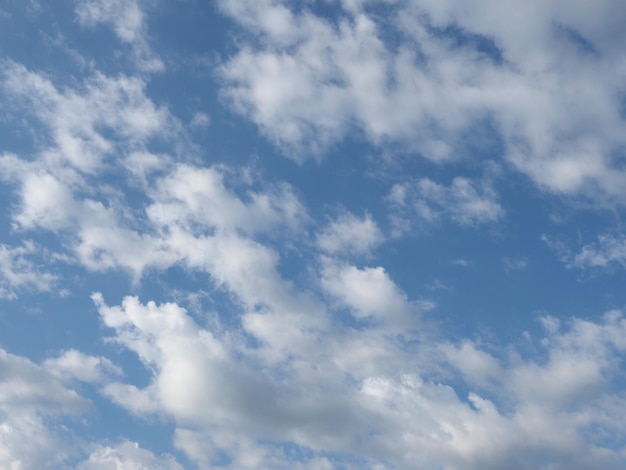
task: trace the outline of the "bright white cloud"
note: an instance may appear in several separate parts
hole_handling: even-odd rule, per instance
[[[0,467],[10,469],[28,469],[32,468],[51,469],[60,468],[67,459],[81,452],[82,442],[61,424],[65,418],[77,418],[91,409],[91,403],[74,390],[76,381],[101,381],[105,375],[95,370],[103,364],[110,370],[115,370],[108,360],[85,355],[75,351],[68,351],[59,357],[46,359],[40,366],[23,357],[10,354],[0,348],[0,453]]]
[[[476,1],[471,3],[455,1],[342,2],[342,13],[336,23],[306,7],[298,10],[285,1],[221,1],[221,9],[257,37],[222,65],[225,95],[236,110],[254,122],[291,157],[301,159],[311,152],[315,154],[342,138],[356,126],[373,143],[399,142],[434,161],[471,157],[463,151],[469,135],[489,121],[504,144],[506,160],[548,191],[625,199],[626,176],[613,155],[624,144],[623,121],[619,102],[623,98],[624,62],[624,52],[615,46],[624,35],[620,20],[626,16],[617,0],[594,2],[593,7],[579,2],[574,5],[557,0],[520,6],[515,2]],[[387,8],[386,20],[369,12],[376,7]]]
[[[121,375],[122,371],[109,360],[103,357],[98,357],[90,356],[73,349],[65,351],[58,357],[46,359],[43,363],[43,367],[47,369],[50,374],[66,381],[78,380],[83,382],[94,383],[100,383],[110,376]]]
[[[355,317],[361,319],[372,318],[379,322],[396,326],[400,323],[404,329],[409,329],[417,324],[417,318],[411,319],[412,313],[416,314],[417,308],[411,306],[405,294],[396,286],[382,267],[360,269],[354,266],[334,264],[326,260],[321,277],[322,288],[352,310]]]
[[[317,236],[317,245],[322,251],[332,254],[340,254],[344,253],[348,254],[367,255],[374,248],[383,241],[384,237],[381,231],[371,215],[366,213],[362,219],[348,212],[347,212],[339,215],[337,219],[328,224]]]
[[[157,181],[155,190],[152,196],[156,201],[146,209],[151,220],[160,225],[179,225],[187,227],[198,225],[205,231],[217,229],[221,231],[234,231],[239,230],[249,233],[270,232],[280,227],[295,230],[302,226],[307,217],[305,210],[289,186],[279,185],[264,192],[248,191],[242,199],[231,188],[227,188],[224,180],[229,177],[243,180],[243,173],[229,175],[229,169],[216,167],[210,168],[195,167],[183,164],[176,167],[172,173]]]
[[[466,342],[459,347],[430,340],[421,343],[421,350],[434,347],[430,367],[415,354],[403,356],[390,341],[387,347],[398,362],[398,373],[394,373],[390,361],[376,373],[357,375],[359,369],[339,369],[350,349],[357,347],[350,329],[327,330],[318,340],[318,355],[296,356],[279,367],[251,368],[248,361],[254,357],[254,351],[199,327],[184,310],[173,304],[141,304],[134,298],[126,298],[120,307],[108,307],[99,296],[94,297],[105,323],[116,330],[114,339],[135,352],[153,372],[152,381],[144,390],[121,384],[108,386],[107,392],[115,401],[139,414],[164,412],[174,417],[181,427],[176,433],[176,445],[197,461],[209,465],[219,449],[232,455],[235,468],[275,465],[286,458],[273,443],[288,441],[319,452],[334,452],[367,458],[370,466],[378,462],[405,468],[501,468],[520,468],[567,464],[571,468],[619,468],[624,464],[620,454],[603,447],[602,434],[591,432],[599,426],[606,432],[622,432],[622,414],[610,418],[597,412],[620,397],[612,388],[620,372],[614,351],[622,358],[626,345],[623,340],[626,323],[618,312],[609,312],[600,323],[576,320],[567,328],[554,327],[538,344],[547,354],[547,362],[542,363],[512,355],[510,359],[497,358],[474,343]],[[459,368],[475,391],[464,402],[450,386],[424,379],[419,372]],[[359,335],[361,342],[376,331],[364,330]],[[365,360],[367,345],[362,342],[361,360]],[[495,397],[495,401],[480,396],[483,392]],[[342,373],[352,376],[352,380],[340,379]],[[438,347],[443,354],[433,354]]]
[[[586,244],[577,249],[562,240],[544,234],[541,238],[559,257],[566,267],[570,268],[575,267],[581,269],[597,269],[608,270],[614,268],[623,268],[626,264],[626,238],[620,234],[605,234],[599,234],[595,242]]]
[[[92,173],[101,169],[105,159],[122,150],[140,150],[152,137],[170,132],[178,126],[166,110],[155,105],[145,94],[145,81],[137,77],[120,76],[113,78],[97,73],[85,81],[82,89],[60,90],[44,75],[33,72],[18,64],[9,63],[2,68],[2,86],[15,105],[28,109],[46,128],[54,144],[43,151],[40,158],[47,166],[65,171],[64,177],[71,180],[76,178],[66,166],[84,173]],[[116,139],[112,140],[106,134],[112,132]],[[124,145],[123,149],[116,147],[116,143]]]

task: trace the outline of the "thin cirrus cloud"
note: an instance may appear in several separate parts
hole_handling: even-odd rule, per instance
[[[619,164],[623,138],[623,48],[618,46],[625,9],[616,2],[492,2],[351,0],[295,4],[276,0],[219,2],[208,9],[197,2],[75,0],[71,12],[44,6],[11,10],[11,19],[62,25],[65,46],[46,45],[55,61],[45,64],[17,52],[0,63],[1,122],[0,177],[4,210],[0,237],[0,467],[103,469],[285,468],[304,469],[369,468],[431,469],[624,468],[625,439],[622,364],[626,349],[622,294],[577,278],[568,267],[598,270],[600,276],[618,276],[624,265],[624,241],[606,209],[622,214],[624,173]],[[579,231],[581,226],[598,241],[577,249],[560,241],[558,233]],[[87,39],[100,28],[110,30],[117,63]],[[66,45],[87,59],[68,66]],[[211,60],[187,52],[202,42]],[[202,60],[213,64],[210,76],[197,71]],[[552,211],[574,214],[555,225]]]

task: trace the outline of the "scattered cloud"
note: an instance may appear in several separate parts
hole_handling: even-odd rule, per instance
[[[374,248],[383,241],[384,237],[378,226],[369,213],[360,218],[349,212],[346,212],[341,214],[318,234],[316,242],[321,251],[331,254],[340,254],[344,253],[348,254],[367,255]]]
[[[376,2],[341,2],[335,19],[316,13],[313,7],[298,9],[283,1],[220,1],[220,8],[252,36],[222,66],[223,93],[235,110],[252,121],[290,157],[300,160],[318,154],[357,129],[371,143],[378,146],[397,141],[433,161],[447,161],[465,157],[464,149],[472,132],[490,122],[495,133],[491,140],[503,142],[505,160],[549,192],[616,198],[623,202],[626,176],[615,159],[615,152],[624,145],[623,119],[616,96],[623,96],[624,67],[613,67],[625,57],[615,45],[624,35],[618,18],[625,18],[617,0],[604,0],[591,7],[582,4],[561,9],[559,1],[522,9],[508,1],[495,6],[491,1],[476,1],[471,8],[455,0],[440,2],[386,2],[387,15],[375,15]]]
[[[145,13],[142,8],[140,0],[75,0],[77,19],[82,26],[93,27],[102,24],[109,26],[114,32],[120,41],[132,46],[134,57],[140,70],[148,72],[163,71],[164,65],[161,59],[150,48],[145,21]]]
[[[31,71],[22,65],[10,62],[2,68],[2,85],[9,100],[20,109],[28,109],[45,128],[54,143],[42,151],[39,157],[42,166],[55,170],[71,183],[78,177],[71,172],[78,171],[85,174],[92,174],[102,169],[106,159],[110,159],[121,150],[140,150],[155,136],[168,133],[177,128],[177,123],[164,108],[156,106],[145,94],[146,82],[140,78],[124,76],[108,77],[97,72],[85,80],[82,89],[58,89],[45,75]],[[29,167],[25,162],[18,166],[16,161],[4,157],[5,164],[12,164],[8,170],[12,176]],[[125,148],[118,148],[122,143]],[[111,132],[115,139],[109,137]]]
[[[497,199],[497,195],[489,184],[470,180],[462,177],[456,177],[448,187],[425,178],[409,183],[399,183],[393,186],[387,198],[395,215],[394,220],[399,231],[404,227],[410,227],[411,220],[416,220],[419,225],[426,226],[437,224],[447,219],[459,225],[467,227],[475,227],[482,224],[495,222],[503,217],[504,211]],[[398,221],[409,221],[405,224],[398,224]]]
[[[141,448],[136,442],[126,441],[114,446],[105,446],[101,445],[94,449],[88,458],[77,466],[77,470],[119,470],[123,469],[144,470],[154,469],[155,470],[183,470],[184,467],[178,463],[172,456],[165,455],[161,457],[155,455],[149,451]]]
[[[211,123],[211,118],[205,113],[199,112],[195,113],[190,123],[191,128],[196,129],[203,129],[208,127]]]
[[[9,299],[16,299],[20,290],[27,290],[49,292],[57,280],[57,276],[44,270],[29,258],[33,257],[39,249],[33,242],[27,241],[20,247],[11,247],[0,243],[0,298]]]
[[[626,324],[618,311],[610,312],[598,323],[574,319],[569,326],[552,328],[546,337],[536,339],[548,358],[546,363],[500,353],[496,356],[471,341],[457,345],[430,340],[419,347],[442,351],[442,356],[431,355],[439,364],[420,362],[420,355],[403,355],[394,349],[403,347],[374,327],[360,331],[360,342],[350,329],[330,329],[318,338],[318,354],[293,354],[292,359],[262,368],[249,368],[246,356],[253,358],[256,352],[197,326],[185,311],[174,304],[140,304],[136,298],[126,298],[120,307],[108,307],[98,295],[94,297],[105,324],[115,329],[115,340],[135,352],[154,375],[150,384],[142,389],[120,383],[108,385],[105,392],[117,403],[140,415],[164,412],[186,426],[176,431],[176,445],[195,458],[209,464],[216,451],[227,452],[238,465],[243,458],[254,466],[267,466],[286,458],[271,442],[289,441],[314,451],[337,452],[366,456],[370,464],[387,462],[400,468],[430,467],[437,463],[448,468],[514,468],[521,460],[538,468],[565,462],[572,468],[587,468],[598,464],[617,469],[624,463],[619,453],[603,448],[601,434],[589,435],[587,431],[600,426],[608,432],[624,432],[621,414],[611,418],[597,411],[621,398],[613,388],[619,374],[614,351],[623,356],[626,346],[622,339]],[[388,284],[382,271],[346,269],[346,282],[358,283],[370,293],[366,298],[347,288],[343,299],[360,315],[388,315],[394,303],[387,296],[398,299],[397,314],[407,309],[405,299],[383,287]],[[407,372],[411,368],[424,374],[440,368],[461,370],[472,390],[465,402],[449,385],[424,379],[418,372]],[[341,367],[344,360],[358,352],[360,358],[390,355],[398,362],[398,374],[387,364],[376,373]],[[206,451],[199,450],[197,442],[206,442]],[[345,290],[338,284],[330,283],[339,292]],[[280,368],[282,380],[277,378],[275,366]],[[380,284],[380,289],[372,289],[372,283]]]
[[[377,2],[364,0],[295,4],[281,0],[219,0],[218,11],[229,18],[230,47],[220,50],[213,91],[227,108],[252,123],[281,152],[301,163],[314,156],[315,170],[278,158],[248,130],[232,133],[239,142],[225,151],[255,152],[262,170],[214,160],[214,150],[190,144],[195,130],[214,138],[228,134],[219,105],[181,121],[163,83],[188,71],[170,70],[162,83],[149,73],[165,69],[157,53],[158,33],[149,33],[145,1],[75,0],[75,28],[110,27],[136,67],[121,74],[114,65],[55,76],[9,58],[0,64],[1,118],[12,124],[5,136],[11,151],[0,149],[0,179],[8,207],[0,226],[0,301],[22,302],[25,292],[51,293],[69,279],[82,279],[96,307],[79,308],[89,321],[75,323],[101,340],[83,350],[70,334],[54,336],[56,354],[25,336],[23,356],[0,349],[0,467],[104,469],[261,468],[327,469],[338,468],[458,469],[591,468],[619,469],[625,466],[626,411],[621,366],[626,354],[626,322],[620,309],[580,319],[577,312],[540,318],[541,331],[525,331],[521,340],[493,340],[467,330],[451,336],[447,327],[468,312],[446,303],[450,294],[461,297],[471,289],[456,278],[453,293],[442,280],[464,268],[490,282],[477,260],[453,257],[474,252],[471,243],[452,249],[445,236],[472,227],[472,238],[487,237],[480,230],[508,220],[519,205],[504,206],[526,189],[508,185],[512,169],[525,175],[550,198],[552,194],[590,197],[592,201],[624,201],[625,175],[620,163],[624,116],[616,104],[623,95],[625,10],[614,0],[599,0],[595,5],[477,1],[470,6],[458,0]],[[314,173],[329,175],[335,168],[329,154],[339,149],[354,175],[351,138],[373,154],[384,147],[425,158],[416,167],[391,159],[393,170],[372,182],[358,177],[343,189],[355,195],[372,190],[366,209],[319,184]],[[544,236],[569,268],[625,268],[626,238],[606,232],[577,250]],[[102,402],[153,426],[157,442],[172,441],[167,454],[131,428],[82,432]],[[68,319],[63,309],[77,310],[84,289],[68,298],[62,289],[55,305],[40,307],[59,331]],[[503,229],[502,244],[526,256],[498,258],[507,272],[540,262]],[[470,172],[499,157],[506,162],[497,186],[489,174],[477,176]],[[418,255],[436,245],[442,263],[432,265]],[[423,245],[406,234],[426,227]],[[419,289],[441,297],[442,310]],[[20,131],[29,136],[29,146],[19,147]],[[296,186],[303,173],[316,184]],[[387,215],[391,228],[378,225]]]
[[[339,300],[342,304],[351,309],[355,318],[360,319],[369,319],[396,327],[400,325],[402,329],[409,330],[417,325],[417,318],[410,318],[418,311],[410,303],[403,292],[396,286],[382,267],[360,269],[354,266],[337,264],[326,260],[321,277],[322,286],[326,292]]]
[[[0,466],[7,468],[58,468],[69,458],[80,453],[84,443],[60,423],[77,418],[89,411],[92,405],[90,401],[82,396],[73,388],[77,381],[97,382],[104,379],[104,375],[94,372],[99,364],[105,364],[108,369],[116,369],[107,359],[91,357],[75,351],[69,351],[59,357],[46,359],[40,366],[24,357],[13,355],[0,348],[0,368],[2,375],[0,382]]]
[[[577,249],[572,245],[561,240],[544,234],[541,238],[559,257],[562,262],[569,268],[590,269],[600,269],[605,270],[613,268],[623,268],[626,264],[626,238],[619,234],[600,234],[595,242],[586,244]]]

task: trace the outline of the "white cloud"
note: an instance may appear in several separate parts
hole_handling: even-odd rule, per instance
[[[353,315],[359,319],[370,319],[397,327],[401,325],[402,330],[417,326],[417,318],[410,317],[417,313],[417,308],[410,304],[406,296],[394,283],[382,267],[360,269],[355,266],[336,264],[326,260],[321,275],[321,282],[323,289],[353,311]]]
[[[360,217],[346,212],[315,232],[315,257],[311,259],[308,212],[289,185],[257,182],[248,170],[188,163],[177,145],[183,142],[165,131],[177,121],[147,98],[143,79],[94,75],[79,90],[61,89],[40,75],[10,63],[4,69],[4,86],[18,106],[27,105],[49,133],[49,148],[27,158],[6,154],[0,158],[4,178],[17,186],[19,199],[13,219],[16,230],[42,229],[57,235],[77,263],[90,270],[129,270],[137,281],[146,270],[178,266],[187,273],[204,273],[211,289],[227,293],[230,312],[218,311],[206,324],[176,304],[125,298],[119,306],[108,306],[98,293],[92,299],[115,345],[135,354],[146,368],[147,380],[139,383],[108,360],[69,349],[38,364],[0,350],[0,466],[57,467],[72,456],[83,460],[78,469],[182,468],[172,457],[153,453],[117,436],[119,444],[85,443],[52,420],[81,415],[91,405],[73,387],[80,380],[141,419],[156,416],[174,424],[173,444],[202,469],[228,457],[231,468],[444,468],[448,469],[551,468],[624,468],[624,449],[602,437],[626,435],[620,368],[626,349],[626,323],[616,311],[598,321],[544,322],[546,337],[529,339],[539,354],[530,356],[518,352],[516,345],[499,346],[465,339],[449,344],[418,316],[433,304],[408,297],[383,266],[358,266],[345,261],[345,255],[368,255],[384,238],[369,212]],[[510,7],[484,1],[464,16],[461,2],[421,2],[424,14],[414,14],[412,2],[397,2],[402,40],[393,53],[383,39],[377,17],[367,14],[368,1],[344,1],[345,16],[335,26],[305,9],[296,14],[283,1],[223,1],[220,7],[263,38],[224,64],[225,94],[240,111],[247,112],[271,139],[298,152],[307,138],[316,135],[317,151],[335,143],[355,124],[375,144],[399,141],[438,162],[456,158],[464,132],[490,112],[506,142],[510,160],[553,191],[576,192],[595,179],[608,194],[619,195],[619,176],[608,171],[609,159],[593,137],[602,134],[611,145],[619,139],[611,128],[588,128],[588,110],[569,100],[574,92],[562,83],[567,54],[561,63],[544,40],[546,7],[532,2],[518,11],[527,20],[538,14],[533,37],[525,29],[491,24],[485,11]],[[388,199],[399,221],[452,222],[468,227],[499,220],[504,215],[491,182],[457,177],[447,186],[427,178],[393,186]],[[145,26],[139,2],[80,1],[77,12],[84,25],[111,24],[121,40],[142,48]],[[447,26],[453,18],[466,31],[490,32],[506,59],[500,64],[469,46],[452,47],[443,30],[429,28],[419,18],[429,18],[428,26]],[[28,246],[0,250],[0,263],[10,291],[35,285]],[[301,251],[312,289],[282,275],[283,251],[293,243]],[[585,249],[580,264],[620,262],[620,238]],[[572,74],[582,96],[590,98],[602,124],[613,124],[602,89],[593,91]],[[585,30],[585,19],[574,14],[568,18],[593,39],[602,54],[622,52],[597,38],[605,33]],[[160,134],[176,148],[175,157],[153,151],[149,140]],[[123,175],[135,198],[93,176]],[[602,155],[588,160],[575,153],[561,156],[578,145]],[[563,137],[581,129],[570,145],[551,134],[555,127]],[[419,63],[418,44],[428,66]],[[583,111],[579,122],[570,116]]]
[[[541,238],[559,257],[566,267],[570,268],[575,267],[581,269],[610,269],[613,267],[617,267],[621,268],[626,267],[626,237],[620,234],[598,234],[597,241],[583,245],[578,252],[569,244],[563,241],[544,234]]]
[[[118,171],[120,165],[124,171],[132,170],[130,185],[147,186],[147,178],[156,176],[171,167],[168,157],[154,155],[145,149],[155,135],[165,138],[179,126],[166,109],[158,107],[145,95],[145,81],[124,76],[112,78],[97,73],[86,79],[81,90],[59,90],[45,77],[15,64],[9,64],[4,68],[3,87],[14,105],[28,108],[30,113],[44,125],[49,134],[49,146],[37,153],[36,158],[20,158],[12,154],[5,154],[0,157],[3,179],[19,186],[19,200],[13,218],[16,229],[23,230],[41,228],[67,236],[71,253],[78,261],[91,270],[101,270],[121,267],[132,273],[137,281],[146,266],[169,266],[173,261],[154,237],[136,230],[139,221],[118,189],[91,179],[102,170]],[[259,196],[259,206],[267,202]],[[290,202],[286,198],[284,208]]]
[[[477,385],[483,387],[489,384],[494,380],[502,380],[503,372],[503,368],[499,363],[497,359],[487,352],[483,351],[475,344],[469,341],[465,341],[458,346],[453,347],[448,344],[444,344],[441,348],[449,361],[462,372],[466,381],[474,386]]]
[[[43,367],[47,369],[50,374],[66,381],[78,380],[83,382],[96,383],[100,383],[110,376],[121,375],[122,371],[109,360],[103,357],[98,357],[90,356],[73,349],[65,351],[58,357],[46,359],[43,363]]]
[[[13,217],[19,227],[27,229],[37,226],[53,230],[66,228],[77,214],[78,205],[74,199],[69,188],[52,175],[48,174],[38,174],[34,172],[23,175],[21,193],[21,204],[20,211]]]
[[[139,414],[166,413],[178,422],[174,443],[190,457],[206,469],[221,450],[233,458],[233,468],[290,466],[288,458],[276,444],[288,441],[309,450],[317,458],[328,452],[365,460],[366,465],[391,465],[401,468],[528,468],[547,468],[551,465],[566,465],[570,468],[620,468],[624,462],[618,451],[604,447],[602,432],[623,433],[622,413],[609,417],[603,409],[616,406],[619,361],[626,350],[626,323],[618,312],[609,312],[599,323],[574,319],[568,327],[554,326],[538,344],[548,359],[540,363],[511,352],[498,357],[468,340],[457,346],[422,337],[419,349],[408,349],[371,324],[354,335],[351,328],[331,326],[317,334],[317,350],[304,356],[299,348],[291,358],[259,367],[255,350],[234,339],[201,328],[176,304],[141,304],[134,298],[126,298],[120,307],[108,307],[98,295],[95,299],[105,324],[115,329],[115,340],[136,353],[153,374],[151,383],[142,389],[120,384],[108,386],[107,393],[118,403]],[[452,369],[460,369],[471,391],[465,403],[449,385],[424,378],[428,375]],[[394,301],[381,293],[368,301],[347,294],[346,300],[365,313],[385,315]],[[358,276],[384,284],[378,271],[352,270]],[[371,310],[386,299],[385,312]]]
[[[297,10],[285,1],[220,1],[221,9],[255,36],[221,67],[224,93],[234,108],[252,121],[289,156],[300,160],[311,153],[318,154],[357,127],[376,146],[395,141],[435,161],[464,158],[468,135],[489,120],[503,142],[506,160],[550,192],[625,199],[626,175],[613,155],[624,144],[623,123],[619,105],[626,70],[622,66],[624,51],[615,46],[624,35],[620,20],[626,18],[618,0],[571,4],[557,0],[520,6],[515,2],[476,1],[471,6],[459,1],[342,2],[343,8],[335,23],[305,7]],[[385,17],[368,13],[379,5],[388,9]]]
[[[613,265],[617,265],[621,267],[626,267],[626,237],[620,235],[618,236],[604,234],[599,236],[597,242],[583,246],[580,252],[573,257],[571,264],[577,267],[584,268],[592,268],[596,267],[603,268]]]
[[[147,29],[145,22],[145,14],[141,7],[141,2],[137,0],[76,0],[76,12],[79,23],[84,26],[93,27],[100,24],[104,24],[112,28],[119,39],[123,42],[131,45],[139,68],[144,71],[154,72],[162,70],[164,66],[161,60],[152,52],[148,42]]]
[[[50,168],[56,167],[57,171],[63,170],[65,178],[75,179],[70,169],[63,168],[67,165],[73,170],[89,174],[101,169],[106,157],[110,157],[120,150],[139,150],[154,136],[168,134],[178,125],[165,109],[157,106],[145,95],[145,83],[142,79],[122,75],[113,78],[97,73],[85,80],[82,89],[59,90],[49,79],[18,64],[10,63],[3,67],[3,85],[8,100],[22,109],[27,109],[46,127],[54,144],[42,152],[40,159]],[[113,133],[114,139],[107,137],[107,132]],[[115,145],[124,145],[121,149]]]
[[[100,446],[93,450],[88,459],[82,462],[77,466],[77,470],[181,470],[184,468],[172,457],[167,455],[159,457],[147,450],[140,447],[137,443],[126,441],[114,446]]]
[[[156,120],[157,124],[143,135],[139,126],[135,142],[121,130],[111,144],[120,146],[123,157],[116,161],[136,177],[133,188],[145,191],[137,207],[109,187],[88,188],[89,172],[98,171],[108,160],[96,144],[92,164],[81,167],[68,160],[49,158],[46,151],[30,162],[5,154],[1,163],[19,187],[20,202],[13,219],[19,229],[43,228],[60,235],[77,261],[90,270],[128,269],[139,279],[146,269],[178,266],[206,274],[213,286],[232,296],[234,326],[224,327],[218,316],[213,327],[203,327],[177,304],[142,303],[129,296],[118,306],[107,306],[99,295],[94,297],[103,323],[114,331],[112,340],[137,355],[150,375],[144,386],[125,379],[111,362],[70,350],[33,368],[47,379],[25,388],[18,401],[9,391],[0,397],[7,409],[34,409],[29,427],[13,415],[3,426],[12,437],[35,431],[43,439],[29,458],[27,447],[4,451],[8,463],[30,458],[38,465],[52,448],[63,451],[59,459],[76,454],[66,436],[49,427],[40,409],[46,388],[57,409],[79,412],[88,403],[70,389],[72,381],[83,380],[101,388],[104,395],[138,417],[165,416],[175,422],[174,444],[200,466],[210,467],[223,452],[232,458],[232,468],[297,467],[294,456],[281,447],[285,442],[303,449],[311,458],[298,465],[323,468],[356,458],[358,466],[392,465],[401,468],[513,468],[522,456],[535,468],[561,462],[571,468],[621,468],[618,453],[588,433],[595,426],[611,432],[622,432],[620,415],[609,416],[601,410],[620,402],[612,389],[617,371],[607,352],[615,347],[621,356],[623,321],[614,314],[597,323],[575,321],[569,330],[553,329],[546,344],[547,363],[524,359],[506,361],[474,343],[448,344],[421,330],[417,315],[430,307],[427,302],[411,299],[394,283],[384,267],[357,267],[342,260],[344,253],[367,254],[383,237],[372,218],[345,213],[317,232],[318,271],[309,271],[322,292],[304,289],[280,275],[281,252],[272,244],[279,236],[282,243],[305,235],[309,217],[291,187],[282,184],[262,185],[247,176],[245,170],[178,163],[145,149],[147,138],[167,121]],[[502,213],[491,185],[457,177],[448,187],[426,179],[393,189],[388,201],[402,214],[422,205],[431,211],[432,221],[449,220],[465,226],[498,220]],[[137,465],[177,468],[175,462],[124,442],[117,446],[97,445],[82,466],[97,468]],[[466,402],[445,379],[459,370],[472,393]],[[25,77],[47,90],[42,94],[61,102],[69,96],[26,72]],[[96,124],[109,107],[95,110],[86,120]],[[138,91],[139,109],[157,109]],[[86,131],[62,124],[71,136]],[[58,119],[45,116],[44,121],[54,130]],[[53,132],[53,149],[60,145]],[[344,309],[353,319],[345,322]]]
[[[227,188],[225,181],[228,177],[229,168],[204,168],[180,164],[169,174],[157,181],[155,190],[152,195],[155,201],[146,209],[151,220],[160,225],[187,226],[200,225],[205,232],[215,229],[222,231],[240,230],[250,234],[275,230],[280,227],[295,230],[302,226],[307,218],[306,211],[288,185],[279,185],[268,188],[268,192],[257,192],[249,190],[241,199],[231,188]]]
[[[496,193],[488,182],[473,181],[462,177],[455,177],[449,186],[442,185],[427,178],[423,178],[413,182],[393,185],[387,199],[391,206],[395,218],[393,219],[401,232],[409,227],[412,220],[417,219],[421,225],[437,224],[443,220],[448,219],[462,226],[477,226],[481,224],[496,222],[504,215],[504,210],[499,203]],[[405,225],[398,225],[398,221],[408,221]]]
[[[57,280],[57,276],[44,270],[28,258],[34,255],[40,250],[33,242],[25,241],[21,247],[11,247],[0,243],[0,298],[11,299],[16,299],[20,290],[30,290],[48,292]]]
[[[109,369],[114,369],[108,360],[85,355],[75,351],[69,351],[56,358],[50,358],[39,365],[23,357],[15,356],[0,348],[0,369],[2,373],[0,380],[0,467],[10,469],[28,469],[32,468],[51,469],[59,468],[69,458],[80,453],[83,442],[69,431],[63,424],[67,418],[78,418],[91,408],[91,402],[77,393],[73,387],[76,381],[101,381],[104,376],[94,371],[103,364]]]
[[[318,233],[316,242],[318,247],[324,252],[332,254],[340,254],[344,253],[348,254],[367,255],[374,248],[383,241],[384,237],[380,229],[369,213],[366,213],[362,219],[349,212],[346,212],[341,214],[334,220]]]

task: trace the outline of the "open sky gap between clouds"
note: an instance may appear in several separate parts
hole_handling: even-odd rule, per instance
[[[623,288],[626,247],[621,220],[625,201],[624,143],[626,56],[623,45],[626,8],[619,2],[403,0],[219,1],[208,5],[190,0],[67,0],[54,5],[34,0],[0,8],[0,94],[0,176],[4,206],[0,247],[0,467],[13,469],[404,468],[446,469],[625,468],[623,358],[626,350]]]

